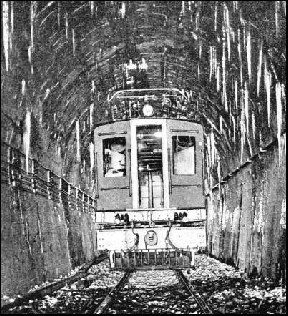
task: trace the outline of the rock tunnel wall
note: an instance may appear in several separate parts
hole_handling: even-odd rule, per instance
[[[9,144],[2,139],[1,148],[1,291],[2,295],[23,294],[36,285],[48,282],[70,273],[72,269],[94,259],[98,253],[96,247],[96,230],[94,225],[95,201],[88,195],[79,189],[80,185],[85,186],[79,175],[79,166],[74,163],[68,175],[70,180],[76,187],[69,183],[62,177],[58,177],[55,173],[61,174],[62,159],[52,151],[35,153],[35,148],[31,149],[32,153],[28,161],[28,174],[26,170],[26,157],[17,145],[17,137]],[[81,177],[89,179],[89,175],[84,172]],[[38,155],[41,159],[32,159]]]
[[[235,176],[231,177],[214,188],[207,197],[208,215],[207,227],[208,239],[208,251],[214,256],[232,264],[248,274],[261,274],[262,276],[285,280],[286,272],[286,245],[285,241],[286,231],[286,149],[281,147],[282,155],[279,161],[279,151],[274,145],[266,151],[259,155],[244,167],[239,169]],[[286,133],[281,139],[286,143]]]
[[[1,252],[1,293],[6,295],[13,294],[22,294],[34,286],[70,273],[72,269],[92,259],[97,255],[96,244],[96,233],[94,222],[90,219],[94,212],[93,208],[86,205],[80,200],[72,201],[72,197],[61,201],[30,192],[20,183],[16,188],[6,183],[1,183],[1,239],[2,243]]]
[[[23,103],[17,106],[14,98],[7,91],[14,91],[15,87],[11,76],[7,83],[7,88],[1,96],[1,291],[2,295],[8,295],[24,294],[34,286],[68,274],[76,267],[92,259],[99,254],[96,249],[96,232],[93,220],[93,216],[96,205],[91,197],[93,189],[90,170],[77,160],[75,155],[67,156],[67,150],[60,148],[57,143],[39,122],[37,115],[32,111],[31,116],[31,132],[29,148],[25,147],[25,142],[27,135],[25,124],[26,120],[25,114],[26,108]],[[74,142],[75,135],[71,135],[71,142]],[[76,151],[75,143],[72,149]]]

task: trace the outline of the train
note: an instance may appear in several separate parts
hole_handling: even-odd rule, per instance
[[[134,89],[117,91],[109,99],[110,119],[94,128],[95,167],[97,211],[95,220],[97,228],[97,249],[109,252],[110,268],[115,270],[188,268],[195,265],[195,251],[206,249],[206,211],[203,184],[203,162],[204,140],[202,125],[188,116],[190,106],[187,97],[180,89]]]

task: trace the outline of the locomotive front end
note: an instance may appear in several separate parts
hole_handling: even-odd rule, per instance
[[[194,265],[194,251],[206,248],[206,212],[204,199],[202,173],[203,155],[203,130],[200,124],[178,117],[172,118],[167,115],[179,107],[178,100],[185,100],[179,91],[172,91],[166,90],[161,92],[152,90],[140,91],[135,97],[135,90],[121,92],[111,106],[113,121],[96,128],[94,133],[95,149],[95,172],[96,176],[95,187],[97,202],[96,223],[98,227],[97,234],[97,246],[99,250],[109,250],[111,268],[120,270],[133,269],[162,269],[190,267]],[[122,113],[122,117],[118,118],[116,114]]]
[[[109,250],[111,268],[116,269],[151,269],[186,268],[194,265],[194,252],[200,249],[205,249],[206,245],[206,209],[182,210],[171,209],[169,210],[154,210],[130,210],[120,215],[118,211],[115,216],[117,224],[112,224],[100,225],[97,238],[99,250]],[[118,222],[118,218],[122,218],[122,222]]]

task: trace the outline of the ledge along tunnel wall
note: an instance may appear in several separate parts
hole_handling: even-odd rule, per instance
[[[94,222],[96,205],[94,200],[88,195],[83,193],[79,188],[88,187],[88,181],[84,183],[80,177],[79,165],[75,162],[67,176],[75,186],[67,182],[55,174],[63,174],[61,157],[53,152],[53,146],[47,151],[42,148],[40,160],[28,158],[28,174],[26,170],[26,158],[17,143],[17,132],[11,146],[2,139],[1,148],[1,291],[2,295],[25,295],[29,289],[45,282],[50,282],[62,276],[66,276],[76,267],[93,260],[98,255],[96,241],[96,231]],[[89,171],[82,172],[82,177],[89,180]],[[36,150],[32,145],[32,158],[37,156]],[[3,123],[0,127],[5,130],[7,124]]]
[[[258,155],[231,177],[216,186],[207,196],[208,216],[207,230],[208,234],[208,251],[212,255],[234,265],[247,274],[261,274],[262,276],[285,281],[286,273],[286,201],[286,148],[281,146],[282,157],[279,161],[279,152],[277,146],[272,146],[267,151]],[[286,133],[281,139],[286,145]]]

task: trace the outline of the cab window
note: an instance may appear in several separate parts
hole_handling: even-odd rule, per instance
[[[195,154],[196,150],[195,145],[195,137],[190,136],[173,136],[172,139],[173,162],[173,173],[177,175],[191,175],[196,173],[196,163]]]
[[[103,139],[103,169],[104,177],[126,177],[126,139],[123,137],[117,137],[115,138]]]

